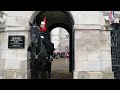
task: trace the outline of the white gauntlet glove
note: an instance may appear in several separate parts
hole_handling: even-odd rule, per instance
[[[45,37],[41,36],[42,39]]]

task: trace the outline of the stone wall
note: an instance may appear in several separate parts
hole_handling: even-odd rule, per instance
[[[75,33],[75,56],[74,63],[75,61],[74,79],[98,79],[113,78],[112,68],[111,63],[111,52],[110,37],[110,33],[109,31],[105,31],[104,24],[105,26],[105,21],[101,11],[67,11],[71,16],[73,20]],[[4,32],[0,33],[0,78],[13,79],[24,79],[29,78],[30,74],[28,59],[29,59],[29,54],[27,51],[30,41],[29,34],[29,25],[28,21],[30,21],[32,22],[35,17],[40,11],[9,11],[7,12],[8,16],[6,22],[6,27]],[[25,48],[23,49],[8,49],[8,36],[10,35],[25,35]]]
[[[27,46],[28,48],[27,44],[28,38],[27,39],[28,35],[28,32],[24,31],[18,32],[13,31],[15,32],[7,32],[9,31],[0,33],[0,38],[3,38],[1,39],[0,40],[0,45],[1,43],[0,48],[0,54],[1,52],[0,57],[0,67],[1,73],[3,73],[4,74],[2,78],[10,79],[13,78],[13,79],[16,78],[16,79],[19,78],[26,78],[27,76],[26,71],[27,73],[27,56],[26,58],[27,54]],[[10,35],[25,35],[25,43],[26,41],[25,46],[25,48],[23,49],[9,49],[8,46],[8,36]],[[7,74],[10,73],[10,75]]]
[[[27,77],[27,52],[29,37],[28,39],[29,34],[28,29],[25,29],[29,27],[26,27],[28,23],[25,22],[27,22],[26,18],[27,19],[24,15],[25,15],[25,13],[21,11],[22,12],[20,12],[11,11],[7,12],[8,16],[5,24],[6,27],[3,33],[2,31],[0,34],[0,78],[7,79],[26,79]],[[9,49],[8,46],[8,36],[10,35],[24,35],[25,37],[25,48],[21,49]]]
[[[111,46],[110,31],[106,30],[104,30],[100,29],[100,26],[92,29],[93,26],[89,26],[90,30],[86,29],[87,25],[84,25],[86,26],[80,29],[78,28],[75,29],[75,70],[76,74],[74,78],[83,78],[83,77],[87,79],[90,78],[88,79],[96,78],[100,79],[107,78],[113,78],[112,68],[111,57]],[[111,77],[105,77],[105,73],[107,74],[108,72]]]

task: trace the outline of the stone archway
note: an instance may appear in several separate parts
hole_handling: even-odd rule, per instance
[[[73,41],[71,45],[72,45],[71,47],[75,49],[73,50],[71,50],[74,57],[73,56],[74,62],[74,70],[73,75],[74,79],[89,79],[96,78],[100,79],[107,78],[113,78],[112,74],[113,75],[111,67],[111,58],[106,58],[105,57],[106,54],[110,56],[108,57],[112,57],[111,56],[109,53],[111,52],[109,41],[110,41],[109,35],[110,37],[109,30],[108,32],[105,28],[105,20],[103,16],[101,11],[51,11],[45,12],[47,11],[40,12],[42,11],[38,11],[34,12],[29,12],[31,13],[29,19],[31,23],[33,22],[35,17],[39,14],[43,15],[42,16],[40,19],[41,21],[45,14],[46,15],[51,16],[53,17],[57,15],[59,16],[59,20],[58,18],[54,18],[55,20],[48,24],[48,29],[51,30],[51,29],[56,27],[57,26],[61,26],[68,29],[68,32],[72,32],[71,37],[72,35],[71,40]],[[66,23],[67,19],[64,19],[66,20],[60,18],[61,16],[65,16],[65,15],[69,17],[69,22],[71,22],[72,23]],[[60,15],[56,14],[58,12],[61,13]],[[48,12],[51,13],[51,15],[47,14]],[[53,14],[50,12],[54,12],[55,14]],[[106,48],[105,45],[109,47]],[[53,18],[50,19],[54,20],[53,19]],[[39,25],[39,20],[38,23]],[[58,21],[60,22],[55,22]],[[62,14],[64,15],[61,15]],[[72,19],[72,22],[71,21]],[[106,44],[103,44],[104,43]],[[105,64],[106,63],[108,64]]]
[[[74,66],[74,52],[73,54],[74,48],[73,49],[74,45],[73,47],[74,43],[74,38],[73,40],[74,32],[73,33],[74,20],[72,14],[70,12],[60,11],[45,11],[41,12],[35,12],[33,13],[31,18],[30,21],[32,23],[36,17],[36,20],[39,27],[40,23],[43,19],[45,16],[47,19],[47,26],[49,31],[50,31],[55,28],[57,27],[61,27],[66,29],[68,32],[70,36],[70,49],[69,47],[70,51],[70,54],[71,58],[70,56],[69,71],[72,72],[73,72]]]
[[[74,56],[75,54],[74,63],[74,79],[79,79],[83,78],[88,79],[94,79],[92,78],[100,79],[113,78],[112,66],[111,63],[111,56],[110,31],[105,29],[105,20],[103,16],[101,11],[61,11],[59,12],[64,12],[67,14],[61,13],[68,16],[70,16],[71,19],[69,21],[73,20],[73,23],[72,30],[69,30],[70,32],[73,31],[72,35],[73,37],[72,38],[75,44],[72,48],[75,48],[73,53],[73,50],[72,52]],[[1,64],[0,69],[1,69],[3,73],[2,77],[9,78],[25,78],[28,76],[27,72],[29,67],[26,67],[28,63],[27,62],[28,58],[27,57],[27,49],[29,45],[29,25],[28,21],[33,22],[34,18],[42,11],[7,11],[7,18],[4,32],[1,32],[2,42],[0,49],[2,50],[2,56],[0,59]],[[5,38],[11,35],[24,35],[25,37],[25,48],[18,50],[20,49],[8,49],[8,38]],[[70,29],[70,24],[71,23],[62,25],[61,22],[57,23],[57,25],[51,22],[51,24],[49,28],[50,29],[56,26],[60,26],[67,27],[67,25]],[[75,39],[74,36],[74,32],[75,34]]]
[[[35,17],[40,13],[43,13],[47,11],[34,11],[36,12],[31,12],[32,14],[31,13],[30,20],[28,20],[32,23],[33,22]],[[60,12],[65,12],[66,14],[70,16],[70,17],[73,22],[74,25],[75,23],[75,21],[73,15],[70,11],[62,11]],[[52,12],[51,10],[50,12]],[[55,12],[55,11],[54,10],[54,12]]]

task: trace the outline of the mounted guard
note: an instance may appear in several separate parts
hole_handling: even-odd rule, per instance
[[[46,17],[43,18],[45,19],[41,22],[40,27],[40,35],[43,39],[44,44],[46,48],[48,54],[48,58],[50,59],[51,62],[53,59],[53,51],[55,50],[54,45],[50,40],[49,37],[50,37],[50,33],[47,29]]]

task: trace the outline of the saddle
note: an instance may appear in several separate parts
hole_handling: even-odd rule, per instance
[[[43,42],[47,51],[47,53],[51,55],[52,54],[53,54],[54,49],[55,51],[54,45],[49,39],[49,35],[50,35],[48,31],[44,31],[46,32],[40,32],[40,36],[43,37]]]
[[[45,40],[44,38],[43,42],[47,51],[48,54],[52,54],[55,49],[54,46],[54,44],[48,40]]]

